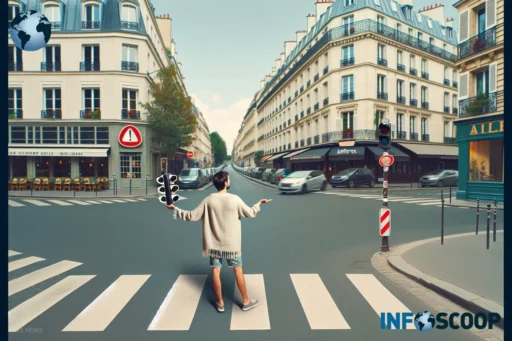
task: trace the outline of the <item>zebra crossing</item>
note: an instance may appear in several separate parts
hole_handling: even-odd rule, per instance
[[[94,198],[94,200],[90,200],[84,199],[80,200],[72,199],[15,199],[17,200],[9,199],[7,204],[11,207],[25,207],[36,206],[40,207],[59,206],[65,207],[72,206],[89,206],[105,204],[128,203],[134,203],[138,202],[151,201],[153,198],[136,198],[130,199],[126,198],[120,199],[109,199],[111,198],[104,199],[98,198]],[[180,196],[180,200],[186,200],[186,197]],[[154,199],[156,203],[157,198]]]
[[[311,330],[351,330],[348,321],[355,319],[353,310],[336,302],[332,295],[342,290],[344,295],[357,295],[377,314],[367,317],[379,324],[380,313],[389,311],[410,312],[408,308],[385,287],[373,274],[359,273],[344,274],[352,290],[340,289],[338,285],[326,285],[319,274],[303,273],[289,274],[290,287],[300,305]],[[57,332],[101,332],[106,330],[146,283],[152,279],[150,273],[141,275],[121,275],[102,292],[94,293],[92,302],[84,304],[77,316],[70,316],[67,325],[59,326]],[[160,293],[162,302],[155,311],[150,323],[144,329],[148,331],[189,331],[198,310],[201,298],[205,293],[205,286],[208,275],[198,275],[180,274],[171,287]],[[42,291],[38,292],[13,308],[8,313],[8,332],[13,333],[20,332],[33,321],[45,313],[51,313],[50,309],[82,287],[85,289],[97,276],[93,274],[85,275],[69,275]],[[258,308],[244,312],[238,305],[241,300],[241,296],[236,286],[233,295],[233,308],[231,312],[230,331],[241,330],[250,331],[271,329],[272,312],[267,301],[267,297],[264,274],[245,274],[246,284],[252,298],[260,300]],[[83,264],[65,260],[54,264],[50,265],[9,281],[9,296],[13,295],[51,278],[65,273]],[[18,258],[9,262],[9,267],[18,269],[31,264],[35,264],[44,259],[32,256],[27,256],[11,249],[8,256]],[[275,305],[283,306],[283,302],[271,302]]]

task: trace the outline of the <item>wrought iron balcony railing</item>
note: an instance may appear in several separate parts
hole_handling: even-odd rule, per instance
[[[397,96],[397,102],[398,104],[402,104],[405,105],[406,103],[406,98],[402,96]]]
[[[430,142],[429,141],[429,134],[422,134],[421,137],[422,137],[422,141]]]
[[[42,110],[41,113],[41,118],[44,119],[62,119],[62,110],[60,109],[49,109],[45,110]]]
[[[327,65],[323,70],[323,75],[327,74],[329,70],[329,68]]]
[[[131,71],[138,72],[139,68],[139,63],[137,62],[126,61],[122,61],[121,64],[121,70],[124,71]]]
[[[406,139],[406,135],[407,135],[405,131],[397,131],[396,134],[397,137],[395,138],[404,140]]]
[[[23,71],[23,63],[21,62],[8,62],[8,71]]]
[[[450,113],[450,109],[449,106],[444,106],[444,113]]]
[[[325,99],[324,97],[323,104],[324,107],[328,105],[329,103],[329,99],[327,96]]]
[[[317,73],[314,77],[314,82],[315,82],[319,80],[319,74]]]
[[[444,143],[447,144],[457,144],[456,138],[452,137],[444,137]]]
[[[412,132],[410,134],[410,140],[412,140],[417,141],[418,139],[418,133]]]
[[[61,71],[61,63],[59,62],[41,62],[41,71],[50,72],[57,71]]]
[[[427,109],[428,111],[429,107],[429,102],[423,102],[422,101],[421,106],[423,109]]]
[[[450,80],[445,78],[444,81],[444,85],[450,86],[448,85],[450,85]]]
[[[341,97],[340,100],[341,102],[346,101],[354,100],[355,96],[355,92],[344,92],[346,93],[342,93],[340,97]]]
[[[410,99],[410,106],[412,106],[417,107],[418,101],[415,99]]]
[[[398,71],[405,72],[405,65],[401,64],[397,64],[397,69]]]
[[[498,25],[476,35],[464,42],[458,45],[458,58],[463,59],[474,54],[481,52],[497,45],[496,33],[498,28],[503,25]]]
[[[410,68],[410,71],[409,71],[411,75],[417,76],[417,69],[413,68]]]
[[[459,101],[459,117],[464,117],[484,114],[498,111],[497,110],[498,102],[499,101],[503,102],[504,98],[503,98],[505,92],[501,91],[487,94],[479,94],[478,96]]]
[[[421,75],[421,77],[428,80],[429,78],[429,73],[425,72],[422,72]]]
[[[454,88],[458,88],[458,82],[454,81],[453,80],[452,85]]]
[[[322,134],[321,139],[322,143],[326,143],[335,142],[342,140],[357,140],[376,141],[376,130],[356,130],[348,132],[346,131],[334,131]]]
[[[257,126],[259,126],[264,123],[265,119],[263,117],[257,124]]]
[[[100,71],[100,62],[98,61],[91,62],[87,61],[89,62],[80,62],[80,71]]]
[[[386,100],[387,102],[388,98],[388,94],[385,92],[377,92],[377,99]]]
[[[455,107],[453,108],[452,109],[453,114],[458,114],[458,108]]]
[[[312,140],[311,137],[308,137],[307,140],[307,144],[308,146],[311,145]]]
[[[316,103],[313,108],[314,112],[315,111],[319,110],[319,103]]]
[[[350,65],[354,65],[355,61],[355,59],[353,56],[352,58],[342,59],[340,62],[340,67],[345,67]]]
[[[89,109],[85,110],[80,110],[80,119],[101,119],[101,111],[98,109]]]
[[[82,21],[82,29],[100,29],[100,21]]]
[[[378,58],[378,64],[381,65],[386,66],[387,68],[388,63],[386,59],[382,58]]]
[[[140,111],[135,110],[131,109],[130,110],[126,109],[122,109],[121,114],[121,118],[124,119],[136,120],[140,120]]]
[[[314,136],[314,144],[319,144],[320,137],[321,136],[318,135]]]
[[[13,109],[9,108],[8,111],[8,119],[22,119],[23,117],[23,110],[21,109]]]
[[[51,29],[57,31],[59,31],[61,28],[61,22],[59,21],[53,22],[52,20],[51,25]]]
[[[134,30],[138,30],[138,22],[125,21],[121,21],[121,26],[123,29]]]

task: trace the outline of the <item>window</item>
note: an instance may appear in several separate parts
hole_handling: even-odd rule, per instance
[[[11,44],[8,48],[8,71],[22,71],[23,60],[22,57],[22,50]]]
[[[378,28],[384,29],[383,28],[382,26],[385,25],[386,21],[385,17],[381,16],[382,15],[377,15],[377,18]]]
[[[49,177],[49,165],[51,161],[52,157],[37,157],[35,158],[36,170],[36,177]]]
[[[484,33],[486,29],[486,10],[487,9],[483,8],[477,12],[477,26],[478,34]]]
[[[19,14],[20,14],[20,6],[18,5],[12,4],[8,4],[8,25],[10,26],[11,23],[14,18]]]
[[[399,50],[398,52],[397,50],[397,63],[398,65],[402,65],[403,62],[402,58],[403,52]]]
[[[410,83],[410,99],[412,100],[416,99],[416,93],[415,95],[416,89],[416,84],[412,83]]]
[[[379,125],[384,117],[384,111],[378,110],[376,112],[376,118],[375,123],[377,129]]]
[[[100,69],[100,46],[98,45],[88,45],[83,47],[83,61],[82,71],[99,71]]]
[[[416,57],[413,55],[411,55],[410,58],[410,67],[411,69],[415,69],[416,67],[415,63]]]
[[[137,54],[137,47],[135,46],[127,45],[123,44],[122,47],[122,70],[127,71],[138,71]]]
[[[123,5],[121,11],[121,22],[122,28],[127,29],[137,30],[138,28],[137,11],[136,7],[135,7],[131,5]]]
[[[120,170],[121,178],[141,178],[141,153],[120,153]]]
[[[449,99],[449,94],[450,93],[446,92],[444,94],[444,106],[445,108],[449,108],[450,104],[449,101],[450,97]]]
[[[444,77],[445,79],[449,79],[449,74],[448,67],[445,67],[444,70]]]
[[[127,89],[123,89],[122,92],[122,109],[128,111],[137,109],[136,102],[137,104],[137,91],[135,90]]]
[[[43,13],[48,19],[51,22],[52,26],[52,30],[59,29],[60,29],[61,25],[61,16],[60,5],[57,3],[50,2],[50,3],[45,4],[43,8]]]
[[[480,72],[476,73],[475,77],[476,87],[476,93],[477,97],[480,94],[485,94],[485,95],[489,94],[489,71],[487,68],[487,70]]]
[[[457,95],[452,95],[452,104],[454,109],[457,108]]]
[[[414,35],[414,30],[411,28],[409,28],[408,31],[409,36],[413,37]]]
[[[432,28],[432,21],[429,17],[428,19],[428,24],[429,28]]]
[[[450,28],[447,29],[448,34],[448,38],[452,39],[453,37],[453,30]]]
[[[423,39],[423,34],[420,32],[418,32],[417,37],[418,40],[422,41]]]
[[[434,38],[430,38],[429,40],[431,47],[434,47],[435,45],[435,39]]]
[[[61,88],[48,88],[43,90],[44,92],[44,109],[46,118],[62,118],[61,113]]]
[[[98,88],[89,88],[87,89],[83,89],[83,107],[86,112],[89,111],[95,111],[96,109],[100,109],[100,89]]]
[[[421,118],[421,134],[424,135],[428,134],[427,125],[427,118]]]
[[[41,71],[61,71],[61,47],[59,46],[46,46],[44,50],[44,66]]]
[[[378,47],[378,57],[379,61],[381,59],[385,59],[385,46],[381,44],[379,44]]]
[[[404,131],[403,126],[403,114],[397,114],[396,123],[396,127],[397,133],[402,132]],[[399,138],[400,138],[400,136],[396,136]]]
[[[413,133],[414,134],[416,132],[415,125],[415,118],[417,117],[413,116],[410,116],[410,128],[411,138]]]
[[[353,85],[354,87],[353,79],[353,75],[349,75],[351,76],[346,76],[342,78],[342,88],[343,94],[346,94],[353,93],[354,90]]]
[[[412,18],[411,14],[412,14],[411,8],[410,7],[406,7],[405,9],[405,13],[406,19],[411,20]]]
[[[503,139],[493,139],[491,140],[471,141],[469,155],[470,161],[469,168],[469,181],[504,181],[504,154]]]
[[[402,25],[399,23],[396,24],[396,29],[398,32],[402,32]]]
[[[26,142],[26,131],[25,127],[13,126],[10,127],[11,131],[11,138],[10,142],[12,143],[16,143],[25,144]]]
[[[350,6],[355,4],[355,0],[345,0],[345,6]]]
[[[422,21],[422,15],[418,13],[417,16],[418,21],[421,23]]]
[[[57,138],[57,127],[42,127],[42,144],[56,144],[58,143]]]
[[[428,98],[427,95],[428,95],[427,91],[427,87],[422,87],[421,92],[421,99],[422,103],[424,103],[428,102]]]
[[[89,4],[85,4],[83,9],[82,28],[85,29],[99,29],[100,27],[100,8],[98,4],[94,4],[90,3]]]
[[[9,88],[8,91],[8,112],[9,118],[22,118],[22,89],[18,88]]]
[[[343,18],[343,25],[346,26],[353,25],[354,23],[354,17],[353,15],[348,17]]]
[[[404,81],[402,80],[397,80],[397,98],[402,98],[404,94]]]
[[[396,2],[392,1],[391,4],[392,10],[395,12],[397,12],[397,6]]]
[[[353,130],[354,128],[353,121],[354,117],[354,113],[352,112],[346,112],[342,114],[343,130],[343,131],[347,131],[345,130],[349,129]]]
[[[354,46],[352,45],[347,46],[343,47],[342,52],[343,56],[343,60],[347,63],[352,63],[352,58],[354,58]]]
[[[421,64],[421,69],[422,73],[427,73],[428,71],[428,61],[426,59],[422,59]]]
[[[95,142],[95,127],[80,127],[80,144],[94,144]]]
[[[377,6],[380,6],[380,0],[374,0],[374,4]]]
[[[450,122],[448,121],[444,121],[444,137],[451,137],[450,134]]]

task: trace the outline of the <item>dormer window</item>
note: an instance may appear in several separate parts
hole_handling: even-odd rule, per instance
[[[100,29],[100,7],[99,3],[94,2],[90,2],[83,5],[82,24],[82,29]]]
[[[138,30],[137,9],[135,6],[127,4],[123,4],[121,8],[121,26],[123,29],[134,30]]]
[[[9,3],[8,6],[8,29],[10,29],[10,26],[12,21],[20,12],[20,6],[16,4],[13,4]]]
[[[403,11],[405,16],[407,20],[411,20],[412,18],[412,12],[410,7],[409,6],[405,6],[404,8],[403,6]]]
[[[60,30],[61,26],[61,15],[60,4],[56,2],[48,2],[50,3],[45,3],[43,6],[43,13],[48,19],[51,23],[52,26],[52,30]]]

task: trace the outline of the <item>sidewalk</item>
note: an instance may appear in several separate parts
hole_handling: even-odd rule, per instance
[[[446,206],[450,206],[467,207],[476,209],[477,205],[476,201],[463,200],[459,200],[452,198],[451,202],[450,204],[449,198],[445,198],[445,204]],[[494,207],[494,203],[490,201],[480,201],[480,212],[484,212],[487,208],[487,204],[491,204],[491,213]],[[500,210],[504,210],[504,203],[498,203],[497,205],[497,209]]]
[[[388,255],[387,261],[392,267],[414,280],[451,300],[457,304],[475,313],[480,312],[497,312],[502,316],[501,325],[502,329],[504,318],[504,242],[503,230],[497,231],[496,242],[493,242],[491,230],[489,251],[486,247],[486,232],[476,235],[472,232],[462,234],[445,236],[444,245],[440,245],[440,238],[433,238],[402,245],[392,248]]]
[[[145,197],[157,197],[159,194],[155,187],[147,188],[147,194],[145,189],[132,189],[130,194],[130,189],[118,189],[117,192],[113,190],[106,190],[97,192],[93,191],[53,191],[55,190],[47,191],[9,191],[7,195],[11,198],[31,198],[29,197],[38,198],[86,198],[90,199],[97,198],[109,198],[124,197],[128,198]]]

